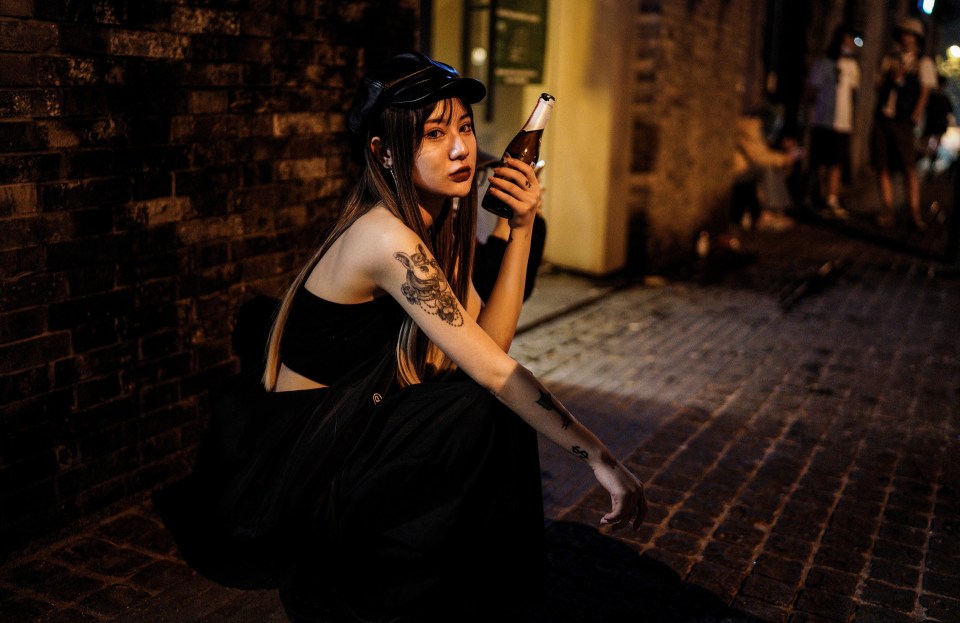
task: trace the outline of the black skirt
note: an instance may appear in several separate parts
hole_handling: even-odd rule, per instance
[[[212,420],[190,477],[156,494],[155,503],[188,563],[203,574],[225,585],[252,588],[276,587],[293,621],[389,621],[408,616],[410,621],[505,620],[504,608],[541,599],[544,568],[543,521],[539,463],[535,432],[491,394],[466,377],[387,391],[393,370],[388,357],[371,373],[353,374],[336,387],[294,392],[272,393],[232,388],[214,395]]]

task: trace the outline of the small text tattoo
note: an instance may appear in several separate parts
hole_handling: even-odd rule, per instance
[[[567,429],[571,423],[571,417],[559,409],[558,409],[549,393],[539,389],[540,397],[536,402],[544,409],[552,411],[557,411],[561,419],[562,428]]]
[[[422,245],[418,244],[416,253],[409,255],[399,251],[393,255],[407,270],[406,282],[400,287],[402,292],[410,304],[418,305],[428,313],[434,314],[452,326],[460,326],[464,323],[457,301],[436,260],[429,257]]]
[[[573,446],[571,449],[574,454],[581,459],[586,460],[588,459],[588,452],[582,449],[578,446]]]

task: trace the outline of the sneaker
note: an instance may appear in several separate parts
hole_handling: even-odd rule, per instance
[[[761,213],[756,223],[756,229],[764,231],[785,231],[791,229],[795,224],[792,218],[782,214],[765,211]]]
[[[849,218],[849,214],[841,205],[839,201],[836,197],[832,197],[827,200],[825,212],[827,216],[837,219],[842,220]]]
[[[834,218],[841,220],[847,220],[850,216],[848,211],[838,204],[838,205],[831,207],[831,213]]]

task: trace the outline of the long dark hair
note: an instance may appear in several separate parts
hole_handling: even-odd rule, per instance
[[[388,107],[370,125],[363,144],[361,176],[344,201],[340,215],[318,250],[306,264],[284,295],[268,340],[263,385],[269,392],[275,388],[280,365],[280,348],[284,327],[294,295],[332,244],[359,218],[377,205],[382,205],[418,235],[436,259],[454,293],[460,301],[466,301],[472,269],[476,222],[476,176],[472,179],[470,192],[463,198],[450,199],[430,232],[421,218],[417,192],[413,182],[414,164],[424,137],[425,122],[438,107],[445,118],[453,114],[454,100],[448,99],[419,108],[409,109]],[[454,365],[419,329],[409,316],[402,323],[397,342],[398,379],[405,385],[447,373]],[[393,175],[384,167],[369,147],[373,137],[378,137],[391,150]],[[469,104],[462,103],[472,121],[473,111]]]

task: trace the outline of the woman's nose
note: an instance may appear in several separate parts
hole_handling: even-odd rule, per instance
[[[462,159],[469,155],[469,147],[463,137],[455,136],[450,151],[450,159]]]

